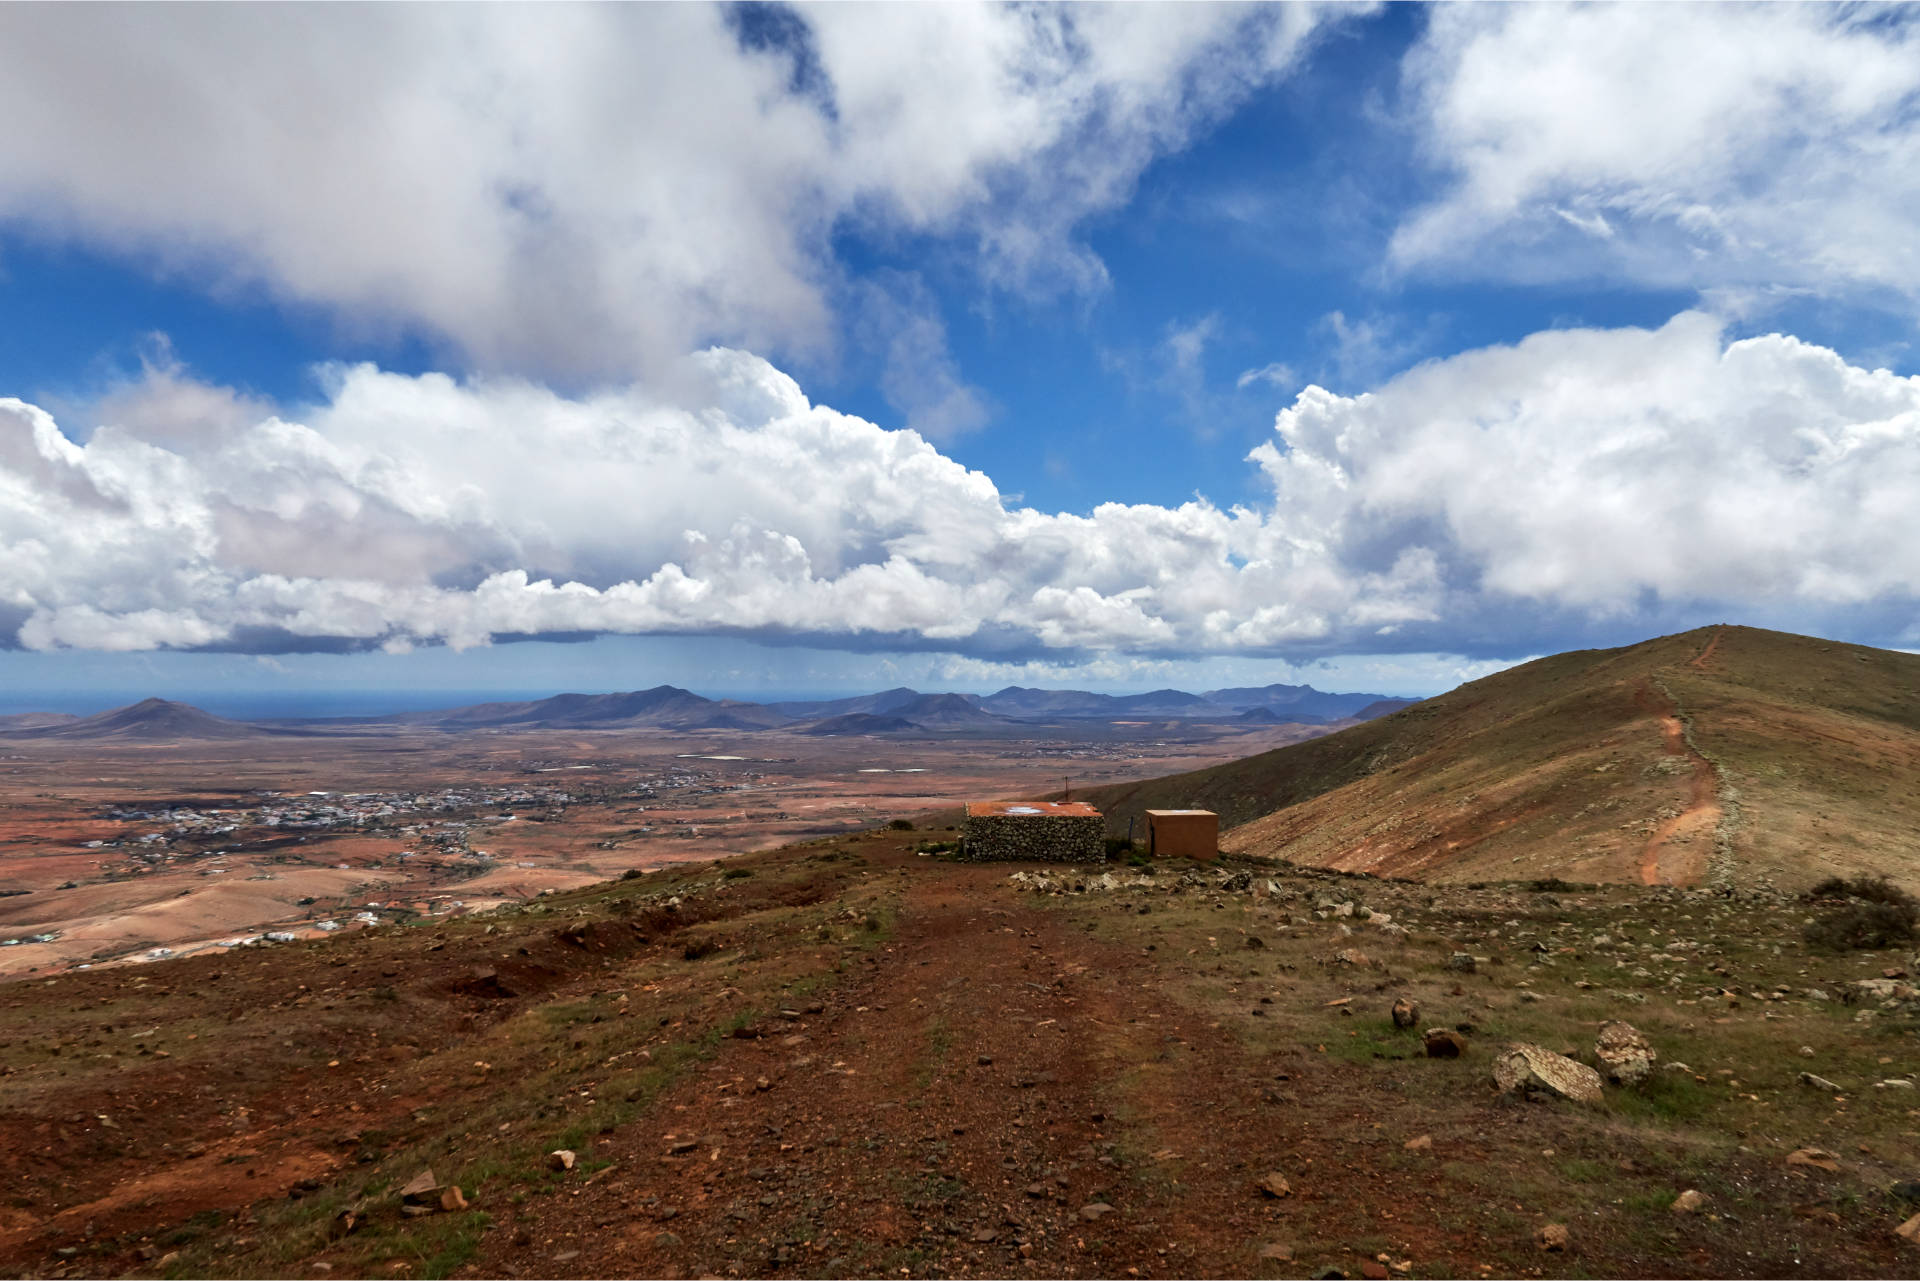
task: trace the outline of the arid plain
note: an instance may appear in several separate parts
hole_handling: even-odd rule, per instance
[[[414,919],[461,915],[642,870],[770,848],[982,797],[1032,796],[1191,769],[1245,756],[1332,729],[1294,724],[1243,728],[1172,722],[1021,727],[1006,734],[826,738],[786,732],[612,730],[579,732],[385,729],[325,736],[161,741],[79,741],[0,735],[0,977],[212,951],[270,932],[308,938]]]

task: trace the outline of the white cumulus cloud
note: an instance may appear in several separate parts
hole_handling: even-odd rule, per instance
[[[1306,387],[1251,456],[1266,494],[1251,506],[1108,504],[1077,514],[1010,506],[993,480],[950,459],[925,439],[812,404],[794,381],[760,358],[719,348],[684,362],[666,382],[571,398],[528,380],[395,375],[366,365],[332,369],[323,403],[278,417],[162,364],[104,403],[111,416],[78,443],[38,406],[0,399],[0,628],[29,649],[254,649],[486,644],[497,638],[591,633],[732,634],[852,648],[920,648],[1008,663],[1050,654],[1313,656],[1333,652],[1539,653],[1569,619],[1662,623],[1705,608],[1736,614],[1876,610],[1894,639],[1920,616],[1920,380],[1853,367],[1832,351],[1779,335],[1728,342],[1713,317],[1686,312],[1658,330],[1567,330],[1425,364],[1359,396]]]
[[[1403,267],[1537,280],[1621,277],[1660,287],[1746,289],[1797,288],[1900,300],[1905,308],[1920,300],[1920,23],[1899,7],[1777,4],[1439,5],[1405,64],[1412,121],[1446,185],[1436,201],[1406,218],[1392,241],[1392,257]]]
[[[802,356],[832,356],[849,290],[832,244],[836,232],[950,237],[990,287],[1042,293],[1098,286],[1105,272],[1076,233],[1086,215],[1124,203],[1142,169],[1289,67],[1321,23],[1355,11],[1311,6],[898,4],[807,7],[502,3],[479,5],[1,6],[0,218],[37,235],[121,252],[221,291],[245,286],[329,310],[351,328],[424,332],[467,367],[571,379],[659,377],[683,354],[716,341]],[[974,408],[937,399],[929,411],[965,423]]]

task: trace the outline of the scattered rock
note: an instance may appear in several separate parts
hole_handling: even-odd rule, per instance
[[[1114,1207],[1104,1202],[1094,1202],[1081,1207],[1080,1216],[1084,1221],[1095,1221],[1114,1211]]]
[[[1891,1197],[1911,1203],[1920,1202],[1920,1182],[1914,1181],[1901,1181],[1893,1184],[1888,1190]]]
[[[1894,1230],[1895,1235],[1912,1244],[1920,1245],[1920,1215],[1915,1215],[1898,1225]]]
[[[1700,1209],[1705,1201],[1705,1196],[1696,1189],[1688,1189],[1681,1192],[1671,1204],[1670,1209],[1673,1214],[1690,1214]]]
[[[577,1155],[574,1151],[565,1149],[553,1150],[548,1155],[548,1163],[550,1168],[556,1171],[565,1172],[573,1170],[577,1162]]]
[[[1447,969],[1462,973],[1476,973],[1477,965],[1474,955],[1462,952],[1455,952],[1450,957],[1447,963]]]
[[[1838,1155],[1826,1150],[1815,1148],[1802,1148],[1794,1151],[1786,1157],[1785,1162],[1789,1167],[1810,1168],[1830,1172],[1839,1172]]]
[[[1603,1083],[1598,1072],[1569,1058],[1528,1043],[1515,1043],[1496,1058],[1492,1069],[1495,1081],[1503,1093],[1543,1094],[1584,1103],[1598,1103],[1602,1097]]]
[[[1277,1199],[1287,1197],[1292,1192],[1288,1180],[1279,1172],[1270,1172],[1257,1183],[1258,1189],[1269,1197]]]
[[[1386,1281],[1390,1274],[1386,1266],[1375,1260],[1363,1260],[1360,1265],[1360,1275],[1368,1281]]]
[[[1343,949],[1336,954],[1335,959],[1336,963],[1351,966],[1357,968],[1370,968],[1374,962],[1363,952],[1356,948]]]
[[[337,1213],[330,1222],[328,1233],[329,1239],[338,1239],[356,1232],[361,1223],[361,1216],[355,1209],[347,1208]]]
[[[668,1149],[668,1154],[673,1156],[686,1155],[697,1151],[699,1145],[697,1141],[691,1140],[683,1140],[672,1143]]]
[[[1570,1232],[1565,1224],[1551,1223],[1542,1226],[1535,1234],[1535,1239],[1540,1248],[1549,1252],[1563,1252],[1569,1247],[1571,1240]]]
[[[1391,1016],[1394,1026],[1404,1029],[1412,1028],[1417,1024],[1419,1016],[1419,1006],[1410,999],[1400,998],[1395,1001],[1391,1010]]]
[[[1651,1076],[1657,1053],[1641,1032],[1623,1021],[1609,1021],[1601,1025],[1595,1047],[1595,1054],[1607,1079],[1620,1086],[1636,1086]]]
[[[1802,1072],[1799,1076],[1800,1083],[1806,1086],[1817,1089],[1823,1092],[1835,1094],[1842,1093],[1842,1087],[1828,1079],[1809,1072]]]
[[[1468,1044],[1464,1036],[1452,1029],[1444,1028],[1430,1028],[1423,1035],[1425,1054],[1431,1058],[1458,1058],[1466,1051]]]
[[[1259,1249],[1258,1256],[1261,1260],[1276,1261],[1290,1261],[1293,1256],[1291,1247],[1283,1244],[1271,1243]]]
[[[438,1205],[440,1186],[431,1168],[422,1170],[400,1190],[400,1197],[403,1203],[410,1205]]]
[[[977,1243],[984,1244],[991,1243],[997,1239],[998,1233],[994,1227],[981,1227],[972,1233],[972,1240]]]
[[[1406,1151],[1424,1151],[1431,1150],[1433,1146],[1433,1141],[1430,1135],[1420,1135],[1405,1142],[1403,1146]]]
[[[467,1210],[469,1204],[461,1189],[456,1185],[452,1185],[443,1190],[440,1197],[440,1206],[443,1211],[452,1212]]]

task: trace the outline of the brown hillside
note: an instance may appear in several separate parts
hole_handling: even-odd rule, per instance
[[[1338,734],[1195,773],[1102,789],[1088,798],[1105,807],[1117,831],[1147,807],[1197,805],[1221,812],[1229,850],[1342,869],[1451,881],[1556,875],[1580,880],[1676,883],[1775,880],[1794,886],[1832,871],[1880,871],[1910,882],[1920,877],[1920,656],[1749,628],[1721,625],[1617,649],[1572,652],[1529,663]]]
[[[1920,994],[1880,974],[1903,953],[1812,953],[1799,938],[1804,905],[1781,894],[1619,886],[1545,891],[1518,884],[1442,888],[1317,871],[1160,863],[1153,873],[953,863],[917,850],[927,833],[880,831],[639,876],[491,913],[0,984],[0,1276],[153,1278],[944,1277],[1911,1277],[1917,1254],[1894,1230],[1920,1208],[1910,1055]],[[1624,1015],[1659,1053],[1653,1075],[1580,1104],[1503,1097],[1493,1065],[1513,1041],[1596,1061],[1596,1029]],[[1410,1027],[1391,1018],[1396,1001],[1419,1008]]]

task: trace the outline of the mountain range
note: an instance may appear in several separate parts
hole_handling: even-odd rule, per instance
[[[38,739],[136,741],[197,740],[351,732],[382,727],[449,730],[620,729],[728,730],[745,731],[784,729],[827,735],[1011,729],[1041,721],[1179,720],[1233,724],[1323,723],[1384,715],[1412,702],[1365,693],[1327,693],[1308,686],[1279,685],[1198,695],[1172,689],[1129,696],[1013,687],[988,695],[922,692],[904,687],[844,699],[766,703],[708,698],[664,684],[648,690],[597,694],[568,693],[537,700],[490,703],[370,717],[241,721],[220,717],[183,703],[154,698],[84,718],[40,712],[0,718],[0,735]]]

